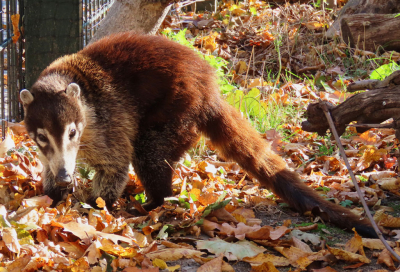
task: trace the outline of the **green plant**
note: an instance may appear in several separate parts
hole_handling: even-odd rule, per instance
[[[319,187],[315,188],[316,190],[326,192],[330,191],[330,188],[325,186],[321,186],[323,187]]]
[[[353,203],[353,201],[349,200],[345,200],[341,202],[340,201],[340,205],[344,207],[350,207]]]
[[[139,193],[141,194],[136,194],[134,198],[139,202],[141,203],[139,204],[142,204],[146,202],[146,198],[145,193]]]
[[[395,71],[400,70],[400,66],[396,63],[392,61],[391,63],[382,65],[373,71],[370,76],[370,79],[382,80],[391,74]]]
[[[324,145],[320,145],[318,148],[318,150],[317,155],[320,156],[329,156],[333,154],[334,150],[334,146],[332,145],[328,146]]]

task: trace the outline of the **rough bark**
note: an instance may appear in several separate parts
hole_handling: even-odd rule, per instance
[[[346,127],[350,122],[357,121],[357,124],[378,124],[393,117],[394,122],[386,126],[396,129],[396,137],[400,140],[400,71],[397,71],[383,81],[372,80],[357,82],[349,86],[350,91],[354,91],[371,87],[376,89],[354,95],[338,106],[328,105],[337,130],[340,135],[344,133]],[[307,121],[302,122],[302,129],[311,132],[315,132],[324,136],[329,126],[324,114],[318,103],[313,103],[308,106],[307,113]],[[369,128],[356,128],[361,133]],[[370,126],[373,127],[380,127],[378,126]]]
[[[352,47],[357,47],[365,50],[374,52],[380,47],[386,50],[393,50],[400,51],[400,30],[398,27],[400,24],[400,17],[394,17],[397,15],[391,14],[356,14],[354,15],[348,15],[343,17],[341,21],[341,30],[344,41]]]
[[[139,33],[155,34],[168,12],[171,6],[171,0],[115,0],[114,4],[111,7],[105,18],[101,23],[100,27],[90,41],[92,43],[109,34],[133,30]]]
[[[326,34],[327,38],[332,38],[340,32],[340,22],[343,17],[347,15],[360,14],[368,13],[379,14],[396,14],[400,12],[400,1],[396,0],[384,0],[386,1],[378,0],[350,0],[341,10],[338,17],[332,25],[328,30]]]

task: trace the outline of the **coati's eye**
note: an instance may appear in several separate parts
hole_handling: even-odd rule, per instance
[[[76,134],[76,130],[74,129],[72,129],[69,134],[70,139],[74,137]]]
[[[48,141],[47,137],[43,134],[38,134],[38,136],[37,136],[39,141],[43,142],[47,142]]]

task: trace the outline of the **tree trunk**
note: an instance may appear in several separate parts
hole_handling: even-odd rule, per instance
[[[336,35],[341,36],[337,34],[339,34],[340,30],[340,22],[342,18],[346,15],[360,14],[364,13],[383,14],[395,14],[400,13],[400,1],[396,0],[350,0],[341,10],[338,17],[332,25],[328,30],[326,34],[326,38],[332,38]]]
[[[101,23],[99,28],[90,41],[90,44],[105,36],[115,33],[134,30],[139,33],[151,34],[155,34],[168,12],[171,6],[171,0],[115,0],[114,4],[111,7],[105,18]]]
[[[357,14],[344,16],[341,21],[341,30],[344,41],[352,47],[357,47],[369,51],[375,52],[380,47],[386,50],[393,50],[400,51],[400,30],[398,26],[400,25],[400,17],[396,18],[394,14],[372,14]]]
[[[349,85],[348,90],[353,91],[369,88],[374,88],[372,90],[354,95],[338,106],[328,105],[329,110],[339,135],[343,134],[347,125],[353,121],[357,121],[357,124],[378,124],[393,117],[394,122],[384,126],[396,129],[396,137],[400,140],[400,71],[397,71],[382,81],[378,80],[369,80],[357,82]],[[311,103],[307,109],[307,121],[302,122],[302,129],[311,132],[316,132],[321,135],[325,135],[329,125],[321,108],[318,103]],[[367,126],[361,128],[357,128],[357,132],[362,132],[368,129]],[[368,127],[382,127],[377,125]]]

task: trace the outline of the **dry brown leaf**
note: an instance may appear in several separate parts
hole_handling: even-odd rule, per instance
[[[30,198],[24,199],[21,203],[23,207],[35,207],[33,206],[42,207],[50,207],[53,201],[51,198],[46,195],[42,196],[37,196]]]
[[[258,231],[261,227],[259,226],[248,226],[241,222],[235,227],[233,227],[226,223],[224,223],[219,227],[218,228],[222,234],[227,234],[225,235],[230,236],[232,235],[236,237],[237,239],[241,240],[245,239],[246,233]]]
[[[137,254],[137,250],[131,247],[124,248],[117,244],[115,244],[109,240],[107,239],[103,239],[99,242],[101,242],[101,246],[98,248],[109,254],[115,255],[124,258],[132,258],[136,256]]]
[[[152,252],[145,254],[148,258],[152,260],[157,258],[166,261],[173,261],[178,260],[182,258],[188,258],[199,257],[205,253],[195,250],[194,250],[183,248],[166,248],[168,249],[164,249]]]
[[[116,245],[119,241],[123,241],[129,244],[133,244],[132,240],[128,238],[118,235],[106,233],[101,232],[96,230],[93,226],[74,222],[70,222],[65,224],[64,223],[56,222],[53,221],[51,224],[52,226],[56,226],[64,228],[64,230],[70,232],[79,238],[86,244],[90,244],[93,237],[94,236],[100,236],[104,238],[112,240]]]
[[[344,260],[348,262],[357,262],[370,263],[371,261],[366,257],[362,255],[353,253],[340,249],[327,246],[328,250],[336,257],[339,259]]]
[[[75,259],[79,259],[80,258],[84,255],[85,251],[85,249],[81,246],[79,242],[59,242],[58,244],[63,250],[69,254],[68,257]]]
[[[215,258],[212,260],[204,264],[197,269],[197,272],[220,272],[222,271],[223,255],[224,254],[220,254],[219,257]]]
[[[146,268],[142,268],[142,269],[135,267],[127,267],[121,272],[159,272],[159,268],[158,267]]]
[[[127,225],[123,230],[122,235],[123,236],[131,239],[140,247],[145,247],[149,245],[149,242],[147,237],[143,234],[136,231],[133,231],[131,227]]]
[[[277,270],[273,263],[269,262],[266,262],[259,266],[252,266],[252,272],[279,272],[278,268]]]
[[[270,233],[273,229],[273,227],[269,226],[264,226],[259,229],[258,230],[247,233],[246,234],[246,238],[252,240],[266,240],[271,239],[270,237]]]
[[[155,231],[156,231],[162,228],[163,227],[163,223],[159,222],[159,223],[149,226],[147,226],[143,228],[142,229],[142,230],[144,234],[144,235],[148,235]]]
[[[313,252],[309,246],[305,243],[303,242],[299,239],[295,237],[292,237],[293,242],[295,247],[301,249],[302,251],[311,253]]]
[[[384,214],[386,213],[382,214],[377,222],[380,226],[394,228],[400,228],[400,218],[398,217],[393,217],[392,215]]]
[[[100,251],[101,243],[97,238],[87,249],[85,253],[85,256],[87,253],[87,256],[89,264],[93,264],[97,263],[101,256],[102,256],[102,252]]]
[[[152,262],[153,266],[157,267],[161,269],[167,269],[168,267],[165,261],[161,260],[162,259],[155,258]]]
[[[309,258],[310,256],[318,254],[319,253],[314,253],[306,252],[301,249],[294,247],[287,248],[279,247],[275,247],[274,249],[281,253],[283,255],[290,260],[291,264],[296,267],[301,267],[299,268],[304,269],[309,265],[316,259],[314,258]]]
[[[381,179],[380,179],[376,182],[381,186],[379,187],[385,190],[396,190],[400,189],[400,178],[383,178]]]
[[[304,24],[308,29],[313,30],[321,30],[324,26],[324,24],[316,21],[312,22],[305,22]]]
[[[346,242],[345,246],[345,250],[352,253],[357,253],[358,251],[361,255],[365,256],[365,253],[363,247],[363,243],[362,238],[353,228],[354,233],[354,237],[353,237],[348,241]]]
[[[11,19],[13,28],[13,34],[14,34],[12,38],[13,43],[16,43],[18,40],[21,34],[20,35],[19,26],[20,14],[13,14],[15,15],[11,15]]]
[[[206,206],[212,204],[216,202],[219,196],[218,194],[211,192],[201,193],[198,199],[199,202],[204,206]]]
[[[336,272],[338,271],[328,266],[320,269],[312,269],[313,272]]]
[[[357,164],[356,170],[353,171],[360,171],[370,167],[373,162],[377,162],[381,160],[385,156],[387,155],[388,151],[385,149],[377,149],[375,146],[371,145],[368,145],[361,147],[359,151],[359,154],[363,154],[360,160]]]
[[[100,197],[99,196],[96,200],[96,203],[99,208],[104,208],[106,205],[105,201]]]
[[[19,241],[16,230],[13,228],[3,228],[2,231],[2,239],[4,242],[7,248],[12,252],[19,254],[21,249],[21,247],[18,241]]]
[[[390,252],[385,248],[379,255],[378,257],[377,264],[381,264],[382,263],[386,265],[389,269],[394,270],[396,269],[392,258]]]
[[[32,257],[32,256],[25,254],[22,255],[22,256],[18,258],[10,264],[7,265],[7,270],[5,271],[12,272],[18,272],[23,271],[23,270],[30,261]]]
[[[203,222],[204,223],[200,226],[202,231],[211,237],[214,237],[214,232],[215,230],[220,228],[221,226],[220,224],[210,221],[206,219],[204,219]]]
[[[228,222],[239,223],[234,216],[230,213],[224,208],[220,208],[220,209],[215,210],[210,213],[207,217],[215,217],[220,221]]]
[[[247,257],[242,260],[249,263],[253,266],[258,266],[264,264],[262,263],[270,262],[275,266],[288,266],[291,264],[289,260],[287,258],[274,255],[270,254],[265,254],[261,253],[254,257]]]
[[[366,247],[370,249],[376,249],[381,250],[385,248],[385,246],[380,239],[362,238],[362,242],[364,247]],[[395,242],[391,241],[387,241],[387,242],[391,247],[395,247]]]

